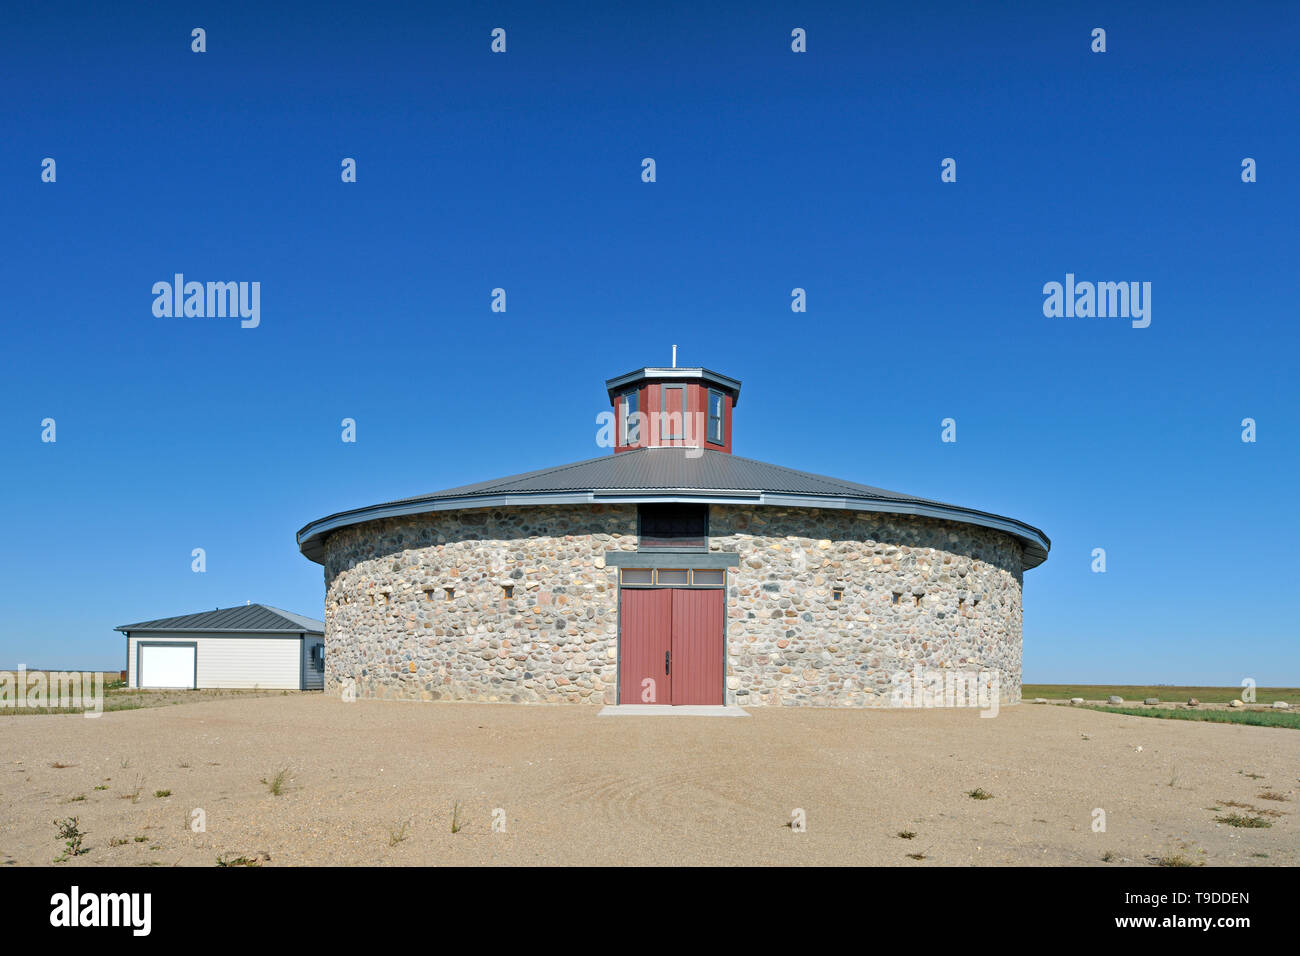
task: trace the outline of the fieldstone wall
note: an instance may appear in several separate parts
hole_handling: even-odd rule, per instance
[[[996,674],[1000,704],[1020,702],[1022,547],[1015,538],[993,530],[926,518],[841,510],[714,507],[710,517],[710,550],[740,552],[742,562],[729,574],[727,701],[743,705],[891,706],[897,675],[909,675],[904,685],[910,698],[915,676],[927,682],[937,674]]]
[[[325,569],[326,691],[336,693],[351,685],[359,697],[610,704],[617,700],[617,572],[604,561],[608,550],[636,550],[636,506],[548,506],[447,512],[376,521],[339,530],[328,538]],[[1018,541],[997,531],[925,518],[825,509],[713,507],[711,514],[710,550],[738,552],[740,565],[728,571],[726,701],[742,705],[891,706],[897,674],[995,672],[1002,704],[1020,700],[1022,554]]]
[[[342,529],[328,538],[325,568],[326,692],[337,693],[351,680],[359,697],[435,700],[596,703],[614,700],[617,666],[617,576],[605,566],[604,554],[611,550],[636,550],[636,506],[545,507],[476,509],[380,520]]]

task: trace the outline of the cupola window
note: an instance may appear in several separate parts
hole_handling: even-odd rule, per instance
[[[724,426],[723,422],[725,405],[723,392],[715,390],[708,390],[708,440],[717,444],[724,444],[723,432]]]
[[[639,392],[631,391],[623,395],[621,433],[623,446],[630,446],[638,444],[640,437],[640,422],[642,417],[639,413]]]

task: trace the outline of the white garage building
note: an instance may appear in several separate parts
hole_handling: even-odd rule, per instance
[[[324,622],[260,603],[123,625],[114,629],[125,634],[128,687],[134,688],[241,688],[323,690],[324,664]]]

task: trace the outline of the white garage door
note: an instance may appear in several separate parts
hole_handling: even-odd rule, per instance
[[[190,646],[140,645],[140,669],[139,686],[143,688],[195,688],[195,676],[196,647]]]

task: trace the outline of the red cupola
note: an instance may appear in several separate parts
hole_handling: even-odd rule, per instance
[[[732,421],[741,386],[739,381],[703,368],[674,368],[645,367],[608,380],[606,384],[616,421],[615,453],[647,447],[696,447],[730,453],[732,449]]]

